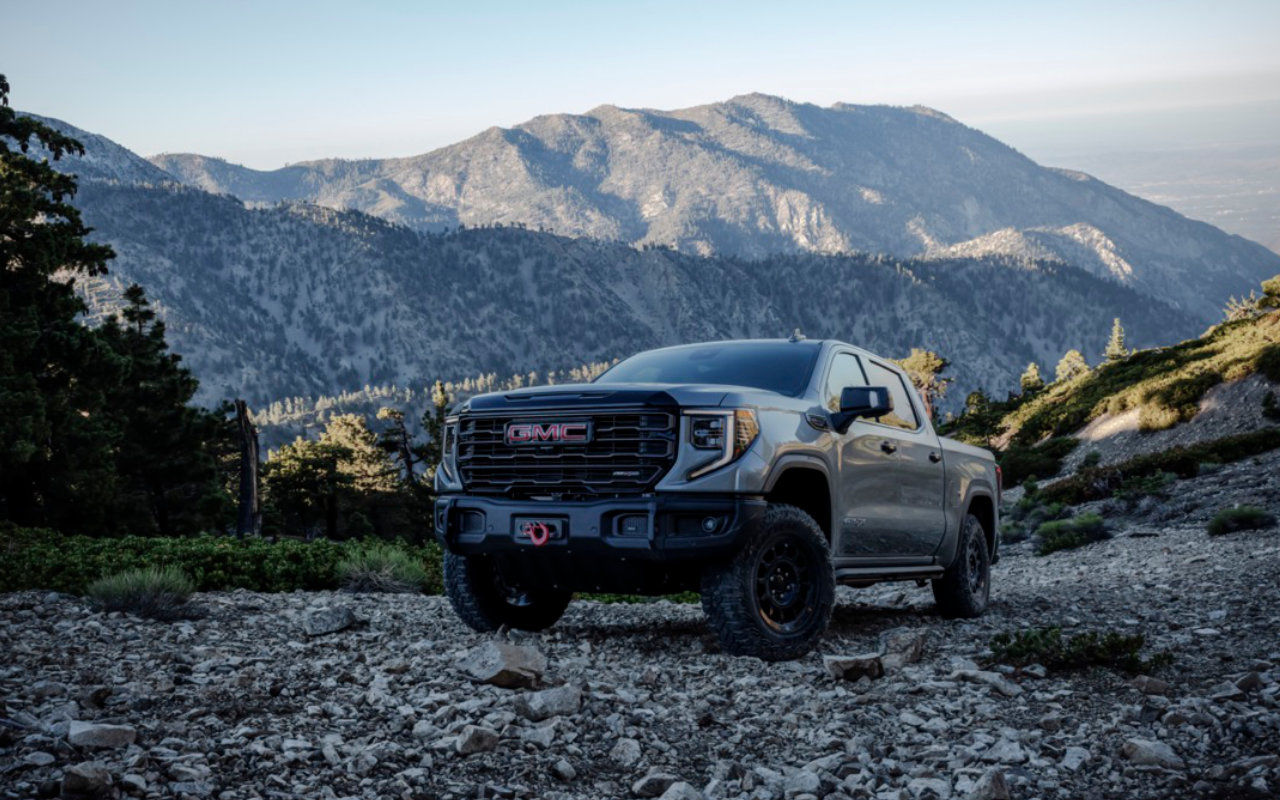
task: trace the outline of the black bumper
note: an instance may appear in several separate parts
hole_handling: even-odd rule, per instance
[[[644,497],[575,501],[512,500],[478,495],[442,495],[435,504],[435,536],[447,550],[460,554],[535,554],[542,556],[598,556],[651,561],[712,558],[732,553],[759,525],[767,505],[761,497],[738,495],[693,495],[668,493]]]

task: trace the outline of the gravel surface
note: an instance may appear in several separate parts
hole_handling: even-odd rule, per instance
[[[0,797],[393,798],[828,798],[1270,798],[1280,789],[1280,532],[1259,530],[1210,540],[1201,528],[1161,524],[1080,550],[1034,558],[1025,546],[1010,547],[995,570],[993,609],[977,622],[945,622],[932,614],[928,589],[893,584],[841,594],[831,630],[813,656],[781,665],[719,655],[697,605],[575,603],[561,623],[543,635],[512,635],[508,648],[465,630],[441,598],[401,595],[215,593],[196,596],[200,616],[170,624],[90,611],[76,598],[32,592],[0,596]],[[1175,665],[1149,681],[1102,668],[1078,672],[1017,671],[984,662],[991,634],[1051,623],[1072,630],[1142,632],[1152,651],[1169,650]],[[886,657],[884,678],[832,678],[822,656],[872,655],[886,638],[909,644],[923,636],[923,656]],[[462,667],[478,676],[513,652],[522,660],[504,673],[515,689],[471,682]]]

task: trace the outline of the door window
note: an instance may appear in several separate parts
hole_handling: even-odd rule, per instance
[[[833,412],[839,412],[841,395],[844,388],[852,386],[866,386],[867,383],[857,357],[849,353],[837,353],[834,357],[827,379],[824,394],[824,400],[827,408]]]
[[[908,430],[916,430],[919,426],[919,422],[910,399],[910,395],[902,378],[894,371],[873,361],[867,361],[869,385],[887,387],[893,400],[893,411],[877,420],[881,423]]]

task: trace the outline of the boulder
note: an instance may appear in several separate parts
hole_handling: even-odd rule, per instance
[[[356,618],[350,608],[343,606],[336,607],[323,607],[310,609],[305,612],[303,619],[304,632],[309,636],[318,636],[341,631],[355,624]]]
[[[998,769],[991,769],[980,778],[968,796],[968,800],[1012,800],[1007,782],[1002,771]]]
[[[609,754],[610,759],[617,765],[624,768],[633,766],[640,761],[642,753],[641,746],[637,740],[623,737],[617,740]]]
[[[998,673],[984,670],[958,670],[951,675],[951,678],[988,685],[1004,696],[1011,697],[1022,694],[1022,688]]]
[[[136,739],[136,731],[132,726],[100,723],[72,720],[68,732],[68,741],[72,744],[77,746],[95,748],[120,748],[133,744]]]
[[[1121,749],[1122,755],[1128,760],[1138,765],[1151,766],[1157,766],[1169,769],[1182,769],[1185,765],[1183,759],[1168,745],[1160,741],[1132,738],[1125,742]]]
[[[690,784],[683,781],[677,781],[669,786],[660,797],[659,800],[703,800],[703,794]]]
[[[562,781],[570,781],[576,778],[577,774],[571,763],[565,759],[559,759],[550,769],[552,775]]]
[[[1071,772],[1075,772],[1083,765],[1088,762],[1091,756],[1090,752],[1084,748],[1071,746],[1066,748],[1065,752],[1060,763],[1063,769]]]
[[[632,784],[632,791],[636,796],[644,798],[653,798],[658,797],[679,780],[678,776],[670,773],[663,772],[655,768]]]
[[[879,654],[866,654],[855,656],[823,656],[823,664],[828,673],[834,678],[855,681],[861,678],[877,679],[883,677],[885,670],[884,664]]]
[[[461,755],[469,755],[494,749],[498,745],[499,738],[498,733],[488,728],[472,725],[466,725],[457,737],[456,750]]]
[[[582,699],[582,693],[580,688],[572,684],[528,693],[518,698],[515,704],[516,711],[532,721],[541,721],[554,716],[561,716],[573,714],[579,710]]]
[[[895,670],[907,664],[919,662],[924,655],[925,636],[923,632],[906,628],[895,628],[881,635],[882,661],[885,670]]]
[[[1162,680],[1145,675],[1139,675],[1130,682],[1141,693],[1153,695],[1168,695],[1171,689],[1170,684]]]
[[[111,796],[112,778],[110,772],[104,764],[97,762],[83,762],[65,769],[60,789],[61,797],[71,800],[92,800]]]
[[[471,681],[490,684],[505,688],[535,688],[547,668],[547,659],[536,647],[518,645],[498,640],[489,640],[470,651],[458,662],[458,667]]]

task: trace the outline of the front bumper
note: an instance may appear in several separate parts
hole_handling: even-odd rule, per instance
[[[568,556],[599,555],[641,560],[694,559],[728,555],[758,527],[767,507],[762,497],[726,494],[689,494],[661,493],[643,497],[574,501],[511,500],[485,496],[459,494],[439,496],[435,508],[436,537],[447,550],[458,554],[533,553]]]

